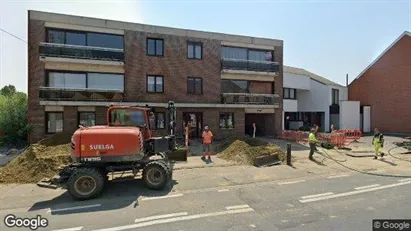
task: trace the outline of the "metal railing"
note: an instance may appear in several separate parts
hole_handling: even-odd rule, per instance
[[[123,101],[124,96],[124,92],[121,90],[113,90],[107,89],[109,90],[100,89],[70,88],[65,88],[43,87],[39,87],[39,98],[45,100],[49,100],[58,101],[62,100],[83,101]]]
[[[47,43],[40,43],[39,52],[40,56],[49,57],[69,58],[80,59],[96,60],[109,61],[124,61],[124,50],[122,49],[106,48],[100,47],[84,46],[63,44]]]
[[[280,102],[280,98],[278,94],[264,94],[244,93],[222,93],[222,103],[225,104],[250,104],[271,105],[279,105]]]
[[[240,70],[250,71],[267,72],[278,72],[279,70],[279,63],[277,62],[263,61],[245,60],[235,59],[231,59],[223,58],[221,61],[221,69]]]

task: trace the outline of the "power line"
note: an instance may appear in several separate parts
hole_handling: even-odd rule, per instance
[[[11,33],[1,28],[0,29],[0,30],[4,32],[5,33],[6,33],[15,38],[27,44],[27,42],[26,41]]]

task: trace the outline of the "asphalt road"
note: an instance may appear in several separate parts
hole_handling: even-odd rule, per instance
[[[411,218],[411,179],[402,180],[397,178],[389,178],[370,176],[359,174],[338,174],[315,178],[310,177],[277,181],[272,181],[234,186],[226,186],[171,192],[160,192],[156,194],[145,192],[135,197],[129,197],[128,190],[134,190],[127,187],[117,187],[117,194],[109,199],[99,199],[82,202],[68,203],[68,195],[64,194],[54,200],[42,201],[37,201],[27,193],[27,201],[20,203],[32,206],[27,207],[21,206],[14,208],[5,205],[0,211],[1,221],[0,230],[30,230],[27,228],[7,228],[4,223],[4,217],[8,214],[12,214],[18,217],[36,217],[38,214],[49,221],[48,227],[37,230],[63,230],[67,231],[100,230],[114,231],[121,230],[135,230],[152,231],[156,230],[179,231],[196,230],[200,231],[217,230],[309,230],[372,230],[372,219],[385,218],[400,219]],[[15,202],[1,200],[2,205],[10,204]]]

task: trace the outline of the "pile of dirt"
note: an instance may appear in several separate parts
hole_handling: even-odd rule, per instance
[[[48,178],[54,176],[58,171],[58,166],[67,164],[71,162],[70,154],[71,148],[69,143],[70,139],[67,134],[57,134],[45,139],[38,143],[30,145],[25,151],[7,165],[0,169],[0,183],[36,183],[46,177]]]
[[[229,136],[229,137],[225,139],[218,145],[215,148],[217,152],[221,152],[228,148],[230,146],[237,140],[242,141],[249,145],[254,147],[259,146],[267,145],[269,143],[262,141],[262,140],[250,137],[241,137]]]
[[[38,142],[38,144],[46,146],[55,146],[65,144],[67,144],[71,142],[71,138],[73,134],[74,133],[64,132],[59,132]]]
[[[257,139],[249,138],[244,138],[240,140],[236,140],[229,145],[223,151],[218,154],[218,157],[225,160],[232,161],[242,164],[250,165],[254,165],[256,158],[264,156],[268,156],[274,154],[278,154],[280,160],[284,163],[286,160],[286,155],[284,151],[279,147],[275,145],[267,143]]]

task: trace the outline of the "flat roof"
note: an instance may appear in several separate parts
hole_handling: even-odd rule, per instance
[[[189,37],[193,37],[207,39],[212,39],[236,43],[242,43],[266,46],[283,46],[283,40],[248,36],[228,34],[216,32],[210,32],[195,30],[158,26],[138,23],[110,20],[98,18],[55,13],[42,11],[28,10],[29,14],[29,19],[40,20],[48,22],[68,24],[103,28],[108,29],[115,29],[137,31],[152,33],[164,34]]]

